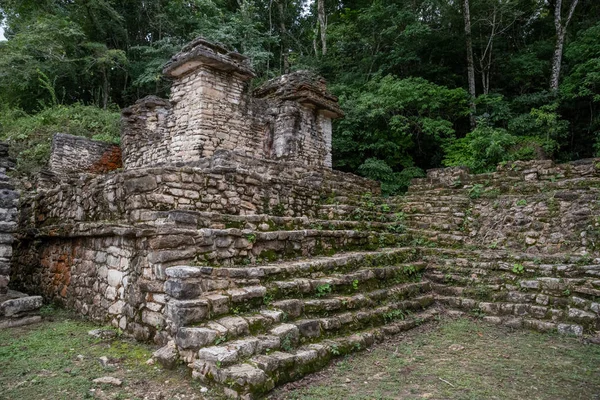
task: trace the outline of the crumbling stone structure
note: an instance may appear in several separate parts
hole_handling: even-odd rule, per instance
[[[248,398],[319,369],[336,356],[363,349],[394,334],[431,320],[442,310],[456,314],[473,313],[493,323],[583,335],[600,330],[598,238],[600,234],[598,203],[600,159],[555,166],[550,160],[508,164],[492,174],[472,175],[465,169],[431,170],[426,178],[414,181],[406,197],[382,199],[377,183],[331,169],[331,119],[342,114],[322,80],[299,72],[269,81],[250,96],[246,84],[253,75],[242,56],[198,38],[166,65],[165,74],[175,80],[170,100],[148,97],[123,111],[122,152],[124,169],[105,173],[43,174],[42,190],[22,202],[19,243],[15,253],[12,284],[63,303],[89,317],[108,322],[141,340],[152,340],[163,345],[155,357],[167,367],[180,359],[188,364],[194,377],[208,384],[219,384],[232,397]]]
[[[29,324],[42,320],[35,312],[42,306],[42,298],[38,296],[31,296],[9,289],[9,285],[11,269],[12,245],[17,225],[17,209],[19,196],[6,173],[15,166],[9,158],[8,153],[8,146],[0,142],[0,329]]]
[[[91,140],[86,138],[58,133],[53,136],[51,156],[49,162],[49,170],[56,174],[66,174],[86,172],[91,173],[104,173],[122,168],[122,162],[121,151],[119,146],[103,142]]]
[[[311,167],[331,167],[331,120],[343,115],[336,98],[327,92],[324,81],[307,72],[297,72],[268,82],[256,91],[254,98],[248,95],[248,82],[254,75],[243,56],[201,39],[197,39],[188,45],[165,66],[164,74],[174,80],[169,101],[152,97],[143,99],[124,111],[123,147],[124,153],[123,161],[127,168],[149,167],[155,165],[194,162],[213,155],[216,150],[234,150],[239,154],[254,158],[298,162]]]

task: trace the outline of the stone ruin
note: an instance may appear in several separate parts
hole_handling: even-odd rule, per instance
[[[11,285],[63,304],[92,319],[107,322],[136,338],[164,346],[154,355],[165,367],[184,361],[194,378],[221,387],[233,398],[251,398],[325,367],[332,358],[359,350],[435,318],[441,312],[457,315],[474,315],[495,324],[577,335],[594,335],[600,328],[600,203],[600,159],[557,165],[550,161],[513,162],[499,167],[495,173],[474,175],[461,168],[430,170],[426,178],[414,180],[406,197],[382,198],[378,183],[331,169],[331,119],[343,116],[334,96],[328,93],[322,79],[302,71],[271,80],[249,95],[248,82],[254,75],[243,56],[198,38],[168,63],[163,73],[174,80],[170,100],[148,96],[124,111],[121,142],[122,170],[115,160],[116,149],[57,135],[50,169],[40,176],[37,193],[26,193],[21,202],[18,244],[14,246]],[[89,155],[74,163],[76,153]]]
[[[38,322],[42,319],[36,312],[42,305],[42,296],[28,296],[23,293],[9,289],[10,274],[11,270],[12,245],[14,241],[14,234],[17,228],[19,196],[6,173],[14,167],[14,163],[9,158],[7,145],[0,142],[0,329],[19,326]]]

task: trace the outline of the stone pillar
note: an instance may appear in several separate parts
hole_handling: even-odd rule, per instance
[[[249,80],[255,75],[248,65],[246,57],[200,38],[189,44],[166,65],[163,71],[166,77],[173,80],[170,100],[173,105],[173,129],[170,133],[169,158],[171,162],[184,162],[197,161],[201,158],[212,156],[216,150],[234,150],[249,156],[259,157],[262,150],[260,134],[253,129],[254,117],[248,110],[250,101],[247,89]]]
[[[271,141],[272,145],[267,154],[267,158],[297,162],[311,166],[332,168],[331,149],[332,119],[342,117],[344,112],[339,108],[336,97],[327,92],[325,80],[307,71],[298,71],[270,80],[254,91],[254,96],[266,100],[270,108],[270,112],[274,117]]]
[[[123,109],[122,114],[121,143],[123,164],[126,169],[154,166],[164,162],[168,159],[168,152],[170,140],[168,131],[172,109],[170,101],[154,96],[148,96],[137,101],[133,106]]]

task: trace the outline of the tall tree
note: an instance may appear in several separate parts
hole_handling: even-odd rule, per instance
[[[550,82],[550,91],[557,91],[559,86],[559,82],[561,69],[564,44],[567,28],[573,16],[575,10],[578,4],[578,0],[571,0],[566,20],[563,23],[562,16],[562,0],[556,0],[554,14],[554,22],[556,33],[556,40],[553,59],[552,62],[552,72]]]
[[[470,119],[472,128],[474,128],[476,124],[475,119],[476,106],[475,105],[476,92],[475,79],[475,74],[473,50],[471,31],[470,6],[469,0],[463,0],[462,9],[463,7],[464,27],[466,44],[467,58],[468,84],[468,91],[471,98],[470,106],[471,110],[471,114]]]
[[[327,38],[326,40],[327,33],[327,16],[325,12],[325,0],[318,0],[318,20],[320,29],[321,45],[321,51],[324,57],[327,53]]]

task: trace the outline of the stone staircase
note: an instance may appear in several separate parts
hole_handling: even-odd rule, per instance
[[[233,397],[259,395],[279,385],[323,368],[333,357],[364,349],[388,336],[411,328],[432,319],[438,312],[431,307],[434,301],[430,282],[422,277],[426,265],[418,260],[419,252],[412,248],[394,248],[377,251],[351,252],[299,261],[281,262],[250,267],[199,268],[183,266],[167,268],[166,293],[172,298],[168,305],[167,316],[180,355],[193,369],[193,376],[208,384],[222,384]],[[211,287],[206,287],[207,281],[212,281]]]
[[[494,174],[474,175],[452,169],[432,172],[428,179],[416,180],[406,196],[393,198],[362,194],[327,197],[311,217],[280,217],[264,214],[248,216],[192,213],[195,227],[209,228],[216,243],[226,237],[212,256],[199,262],[203,267],[175,265],[166,269],[165,292],[169,299],[164,312],[173,342],[167,346],[191,367],[193,376],[205,384],[221,386],[231,397],[254,398],[277,386],[323,368],[332,358],[363,349],[392,335],[433,319],[442,310],[457,315],[469,315],[496,324],[576,335],[591,334],[600,329],[600,258],[595,248],[590,216],[598,215],[598,172],[558,180],[524,181],[527,172],[503,171]],[[509,216],[521,222],[496,227],[495,241],[485,236],[496,218]],[[222,249],[245,249],[235,257],[229,257]],[[549,239],[557,232],[563,232],[556,244]],[[167,212],[164,217],[166,227],[174,217]],[[536,241],[527,240],[537,230]],[[582,228],[587,234],[572,234]]]

